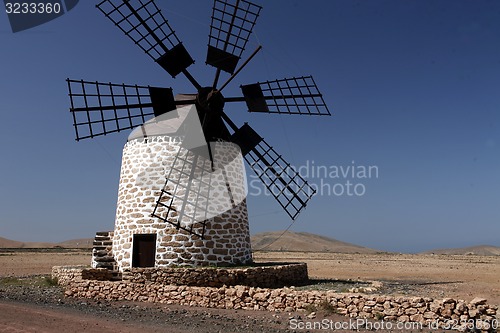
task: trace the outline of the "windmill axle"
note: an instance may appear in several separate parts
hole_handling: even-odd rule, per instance
[[[214,113],[218,114],[222,112],[224,108],[225,102],[224,98],[220,91],[211,87],[204,87],[199,90],[196,101],[198,107],[202,109],[206,113]]]

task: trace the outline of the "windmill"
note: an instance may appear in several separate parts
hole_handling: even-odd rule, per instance
[[[224,111],[230,103],[246,103],[249,112],[306,115],[331,115],[312,76],[305,76],[241,85],[241,97],[226,97],[222,93],[261,49],[261,45],[242,62],[242,57],[262,7],[246,0],[214,0],[211,20],[206,64],[215,68],[214,80],[208,85],[201,85],[187,70],[195,62],[153,0],[103,0],[96,7],[154,61],[173,78],[181,75],[187,78],[194,88],[194,92],[174,96],[172,88],[107,83],[67,79],[75,131],[77,141],[132,129],[123,153],[117,214],[111,255],[120,269],[181,264],[195,265],[248,263],[252,261],[245,196],[245,171],[242,164],[243,158],[292,220],[305,208],[315,191],[247,122],[239,127]],[[224,83],[220,84],[222,74],[228,77]]]

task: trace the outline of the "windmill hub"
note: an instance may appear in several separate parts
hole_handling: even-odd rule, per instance
[[[225,103],[224,98],[221,92],[211,87],[204,87],[199,90],[196,101],[198,106],[206,112],[215,113],[219,113],[223,111]]]

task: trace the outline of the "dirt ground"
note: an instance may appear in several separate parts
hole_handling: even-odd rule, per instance
[[[416,296],[439,298],[450,297],[469,301],[476,297],[485,297],[491,304],[500,305],[500,256],[450,255],[372,254],[299,253],[291,252],[286,253],[268,252],[262,252],[255,255],[257,261],[292,261],[308,263],[309,278],[331,279],[374,280],[383,282],[388,288],[392,288],[396,294],[404,294]]]
[[[68,250],[62,251],[48,250],[44,251],[26,250],[19,250],[13,251],[0,249],[0,277],[5,276],[23,276],[39,274],[50,274],[53,266],[86,265],[90,265],[91,259],[91,250],[85,251],[78,250],[72,251]]]
[[[60,288],[26,288],[16,291],[0,285],[0,332],[14,333],[35,332],[60,332],[63,326],[66,331],[91,332],[171,332],[175,333],[192,332],[321,332],[313,329],[290,329],[291,319],[307,320],[304,313],[278,314],[254,311],[238,311],[173,307],[165,308],[159,305],[115,303],[104,304],[89,300],[64,299]],[[483,297],[493,304],[500,304],[500,256],[469,256],[373,254],[344,254],[291,252],[285,253],[259,252],[254,254],[256,262],[307,262],[310,277],[326,285],[345,286],[336,290],[342,292],[344,288],[357,285],[356,281],[381,281],[383,286],[378,292],[439,298],[452,297],[469,301],[475,297]],[[0,251],[0,277],[23,277],[50,273],[53,265],[89,265],[91,253],[79,251],[64,252]],[[378,330],[378,332],[429,332],[429,330],[391,330]],[[327,319],[337,321],[346,321],[350,319],[331,314]],[[321,320],[326,317],[320,313],[314,320]],[[370,332],[359,328],[357,332]]]
[[[451,255],[365,254],[308,253],[300,252],[259,252],[254,255],[255,261],[260,262],[304,262],[308,263],[309,277],[319,279],[358,280],[374,280],[383,282],[386,287],[395,293],[419,296],[427,296],[436,298],[447,297],[462,299],[468,301],[476,297],[483,297],[493,304],[500,305],[500,256]],[[24,276],[38,274],[50,274],[52,266],[61,265],[88,265],[90,261],[90,252],[75,251],[71,252],[0,252],[0,276]]]

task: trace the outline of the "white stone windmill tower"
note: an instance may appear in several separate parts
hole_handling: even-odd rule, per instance
[[[239,127],[225,114],[225,103],[246,102],[249,112],[319,115],[331,115],[312,77],[302,77],[264,82],[241,86],[243,97],[224,97],[221,92],[262,48],[257,48],[243,64],[237,67],[262,7],[245,0],[214,0],[206,63],[216,68],[215,78],[211,86],[203,86],[187,71],[193,60],[153,0],[104,0],[96,6],[148,55],[173,77],[183,74],[196,89],[195,93],[174,96],[172,89],[168,88],[94,82],[67,79],[77,141],[134,128],[123,151],[118,203],[113,238],[94,251],[112,258],[120,271],[132,267],[159,267],[171,265],[216,265],[247,264],[252,261],[246,202],[246,182],[243,158],[291,218],[295,219],[315,192],[300,175],[266,142],[247,124]],[[226,82],[218,87],[222,71],[230,75]]]

